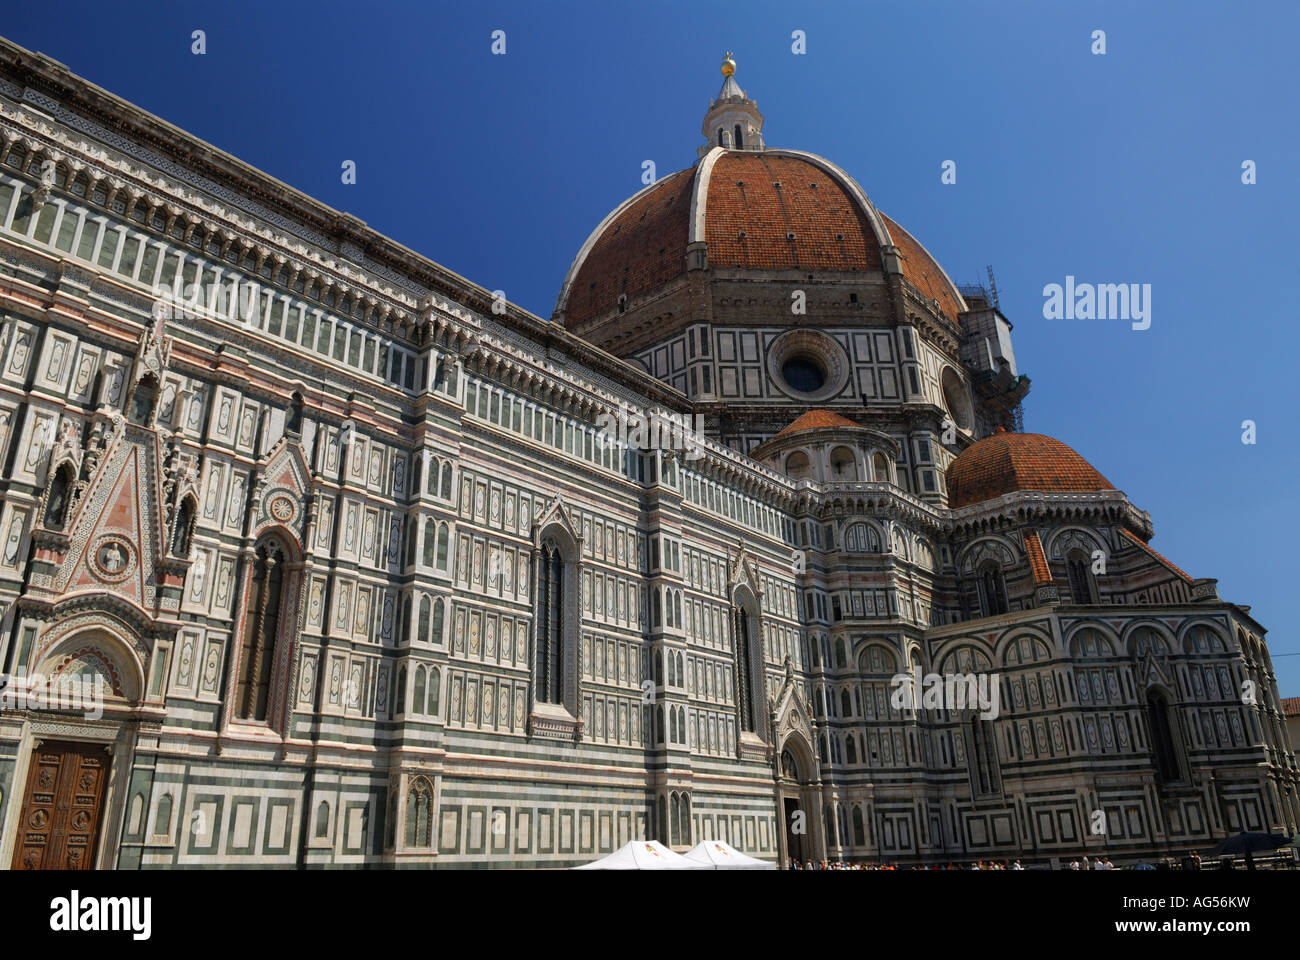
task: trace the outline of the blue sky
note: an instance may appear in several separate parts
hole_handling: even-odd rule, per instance
[[[821,153],[849,170],[879,207],[921,239],[957,282],[981,280],[992,263],[1022,371],[1032,378],[1025,429],[1065,439],[1154,518],[1154,546],[1194,576],[1217,576],[1223,597],[1248,605],[1267,628],[1283,695],[1300,695],[1295,573],[1297,458],[1293,423],[1300,351],[1296,215],[1300,210],[1300,74],[1294,65],[1300,3],[1041,3],[710,2],[340,3],[51,2],[9,8],[1,31],[78,73],[547,318],[572,255],[607,211],[638,188],[645,159],[663,175],[693,163],[703,112],[720,85],[719,54],[734,49],[740,82],[766,115],[766,143]],[[1088,282],[1152,284],[1152,327],[1136,332],[1123,320],[1043,320],[1043,287],[1069,275]],[[506,56],[491,55],[491,32],[506,30]],[[357,184],[340,183],[344,160],[357,163]],[[1242,444],[1242,420],[1257,423],[1257,443]],[[190,53],[195,29],[206,31],[206,55]],[[939,180],[945,159],[957,163],[956,185]],[[1106,55],[1091,54],[1093,30],[1106,33]],[[806,32],[806,55],[791,53],[794,30]],[[1257,184],[1240,182],[1245,160],[1256,163]]]

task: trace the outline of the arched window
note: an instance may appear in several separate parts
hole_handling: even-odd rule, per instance
[[[413,685],[412,701],[412,712],[417,714],[423,711],[425,699],[425,669],[421,666],[417,666]]]
[[[857,751],[855,738],[851,734],[847,737],[846,744],[846,762],[851,765],[857,764]]]
[[[265,721],[268,715],[270,682],[276,656],[280,628],[286,612],[290,618],[295,608],[294,599],[283,591],[289,557],[283,544],[275,537],[266,537],[256,544],[243,626],[240,661],[236,689],[236,713],[241,720]]]
[[[1001,568],[993,561],[988,561],[981,566],[979,573],[979,586],[980,600],[983,616],[993,616],[1007,613],[1008,608],[1004,577]]]
[[[717,131],[717,139],[719,147],[726,147],[725,139],[724,130],[720,127]]]
[[[873,479],[878,482],[892,482],[892,475],[888,458],[882,453],[878,452],[874,454],[872,461],[873,465]]]
[[[433,567],[435,555],[435,521],[426,517],[423,528],[422,562],[425,567]]]
[[[439,473],[441,462],[438,458],[434,458],[430,460],[429,470],[427,476],[427,488],[426,492],[430,494],[436,494],[439,480]]]
[[[1181,767],[1175,741],[1170,709],[1167,699],[1161,691],[1151,690],[1148,694],[1148,722],[1150,730],[1150,744],[1154,760],[1157,777],[1161,783],[1177,782],[1182,779]]]
[[[406,682],[407,672],[404,664],[397,670],[396,681],[396,692],[394,714],[399,716],[405,712],[406,696]]]
[[[429,682],[426,713],[430,717],[436,718],[439,712],[440,692],[440,669],[432,666],[429,671]]]
[[[194,499],[187,496],[183,500],[177,514],[173,530],[171,552],[175,557],[189,558],[196,513]]]
[[[434,601],[431,633],[429,639],[431,643],[437,644],[442,642],[443,637],[444,615],[444,602],[440,597]]]
[[[792,479],[798,480],[812,477],[811,463],[807,454],[801,451],[796,451],[787,458],[785,465],[785,472]]]
[[[430,599],[427,595],[423,595],[420,600],[419,607],[417,637],[424,642],[429,642],[430,638],[431,603]]]
[[[170,793],[165,793],[159,800],[155,817],[154,834],[165,835],[170,833],[173,805],[173,800]]]
[[[316,838],[324,838],[328,836],[329,824],[329,806],[327,802],[323,801],[318,805],[316,817],[315,834]]]
[[[837,446],[830,452],[830,472],[832,481],[856,481],[858,477],[856,458],[854,451],[845,446]]]
[[[845,551],[856,553],[881,553],[880,539],[876,531],[869,524],[862,522],[857,522],[849,525],[845,530],[843,542]]]
[[[438,570],[448,570],[449,545],[449,526],[446,522],[438,524],[436,560],[436,566]]]
[[[860,847],[865,845],[865,841],[864,818],[861,806],[853,806],[852,820],[853,838],[853,844]]]
[[[406,846],[411,847],[427,847],[431,845],[432,839],[433,811],[433,788],[426,778],[418,777],[411,781],[408,791],[406,814]]]
[[[1077,548],[1070,551],[1067,557],[1067,570],[1070,593],[1075,604],[1094,605],[1097,601],[1088,559],[1082,550]]]
[[[443,462],[441,469],[441,483],[440,496],[444,499],[451,499],[452,495],[452,467],[450,462]]]
[[[535,578],[537,592],[536,635],[535,697],[538,702],[563,704],[563,674],[566,617],[572,616],[572,611],[566,611],[566,578],[570,566],[556,541],[548,538],[543,543],[537,555],[538,574]]]
[[[419,523],[418,518],[407,517],[405,521],[405,528],[407,539],[406,567],[414,565],[418,543]]]
[[[75,479],[72,467],[66,463],[58,468],[50,484],[46,502],[45,527],[50,530],[59,531],[63,529],[68,519],[67,514],[72,492],[72,487]]]
[[[734,128],[735,144],[735,148],[739,150],[744,149],[744,145],[742,128],[740,124],[736,124]]]

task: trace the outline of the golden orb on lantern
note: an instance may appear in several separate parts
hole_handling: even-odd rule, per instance
[[[724,57],[721,67],[721,73],[726,77],[731,77],[734,73],[736,69],[736,65],[731,52],[727,52]]]

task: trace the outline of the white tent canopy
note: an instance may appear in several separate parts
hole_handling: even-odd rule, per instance
[[[697,864],[704,869],[776,869],[777,863],[753,858],[737,850],[721,840],[702,841],[684,855],[684,859]]]
[[[580,870],[679,870],[708,869],[704,864],[689,860],[665,847],[656,840],[640,840],[630,842],[609,855],[597,861],[573,868]]]

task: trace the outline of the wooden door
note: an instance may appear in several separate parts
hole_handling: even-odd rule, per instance
[[[21,813],[12,865],[14,869],[93,869],[96,852],[96,841],[102,819],[110,757],[102,744],[48,741],[34,749]]]

